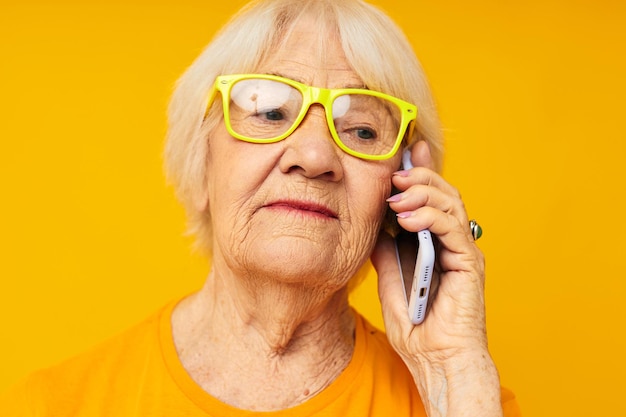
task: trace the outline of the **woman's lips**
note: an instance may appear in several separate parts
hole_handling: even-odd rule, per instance
[[[330,218],[338,218],[337,214],[329,208],[323,205],[317,203],[304,201],[290,200],[278,200],[262,206],[265,208],[292,211],[308,212],[312,214],[321,215]]]

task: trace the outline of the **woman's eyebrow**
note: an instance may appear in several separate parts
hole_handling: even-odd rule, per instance
[[[276,71],[266,72],[267,75],[271,75],[280,77],[292,80],[306,85],[310,85],[309,83],[300,78],[286,75],[282,73]],[[369,90],[366,84],[362,83],[356,83],[352,84],[348,84],[338,88],[344,89],[360,89]]]
[[[302,84],[306,84],[308,85],[303,79],[291,76],[286,75],[286,74],[274,71],[270,72],[268,72],[267,75],[271,75],[280,77],[292,80],[298,82]]]

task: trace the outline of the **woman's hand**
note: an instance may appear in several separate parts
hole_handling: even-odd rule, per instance
[[[372,262],[379,275],[379,291],[387,335],[393,347],[403,359],[413,375],[429,415],[469,415],[494,416],[501,415],[499,395],[500,390],[497,372],[488,352],[486,332],[484,298],[484,257],[472,237],[465,208],[458,191],[431,169],[432,161],[427,143],[421,140],[412,149],[412,161],[416,168],[395,173],[391,181],[401,193],[388,199],[391,209],[398,213],[398,222],[403,228],[415,232],[428,228],[436,238],[436,258],[428,310],[425,320],[419,325],[413,325],[409,320],[406,301],[399,272],[392,238],[382,231],[372,256]]]

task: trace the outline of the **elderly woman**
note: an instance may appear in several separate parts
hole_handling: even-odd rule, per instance
[[[436,114],[423,73],[405,37],[383,13],[359,0],[268,0],[251,3],[232,20],[181,78],[171,103],[166,155],[168,172],[189,215],[190,228],[198,238],[198,246],[210,253],[212,269],[201,290],[160,310],[154,317],[86,354],[35,374],[12,392],[8,407],[17,415],[200,416],[288,415],[439,416],[518,416],[514,395],[500,387],[497,371],[486,346],[483,257],[474,240],[459,193],[437,173],[441,166],[441,138]],[[417,326],[410,321],[392,238],[384,230],[385,213],[391,209],[401,227],[412,232],[429,229],[437,241],[434,296],[425,320]],[[370,256],[379,276],[379,291],[387,334],[370,325],[348,305],[349,284]],[[400,170],[402,150],[409,149],[412,169]]]

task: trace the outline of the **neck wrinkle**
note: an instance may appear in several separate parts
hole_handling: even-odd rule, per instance
[[[318,350],[324,352],[343,346],[353,348],[354,319],[348,300],[347,288],[342,288],[335,292],[322,289],[317,290],[296,284],[288,284],[250,278],[239,278],[229,274],[219,274],[213,268],[204,286],[191,300],[192,308],[193,335],[188,335],[195,339],[208,336],[212,341],[227,340],[229,335],[238,339],[237,343],[242,350],[252,349],[264,357],[277,359],[303,351]]]

